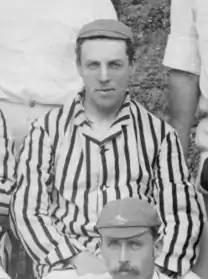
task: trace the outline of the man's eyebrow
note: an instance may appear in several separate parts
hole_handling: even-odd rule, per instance
[[[87,58],[86,63],[87,64],[89,64],[87,65],[95,63],[96,64],[100,64],[101,62],[97,60],[93,59],[89,59],[89,61]]]
[[[122,62],[124,61],[120,58],[114,58],[108,61],[111,62],[111,61],[114,62]]]
[[[89,58],[91,59],[86,59],[87,62],[96,62],[100,63],[100,61],[95,59],[93,59]]]
[[[136,240],[134,241],[139,240],[140,240],[144,238],[144,237],[147,233],[147,231],[144,231],[144,232],[138,235],[131,237],[125,238],[128,240],[134,240],[132,241]]]

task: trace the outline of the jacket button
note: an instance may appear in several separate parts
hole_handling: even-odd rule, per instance
[[[30,107],[34,107],[35,105],[35,101],[33,99],[30,103]]]

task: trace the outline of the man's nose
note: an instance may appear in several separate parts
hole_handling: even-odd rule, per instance
[[[120,263],[128,262],[129,261],[128,256],[128,252],[125,246],[126,245],[122,245],[120,249],[120,253],[119,260]]]
[[[109,81],[110,80],[109,71],[106,65],[102,65],[100,68],[99,78],[100,82],[103,82],[104,83]]]

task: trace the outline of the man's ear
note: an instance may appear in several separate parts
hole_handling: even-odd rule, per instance
[[[163,236],[158,237],[155,241],[154,246],[154,255],[156,259],[160,254],[161,254],[163,245]]]
[[[134,76],[135,73],[137,68],[136,65],[135,61],[132,61],[132,64],[130,65],[131,69],[131,76]]]
[[[76,61],[76,65],[78,73],[82,78],[81,64],[80,66],[80,64],[81,62],[77,60]]]
[[[131,87],[133,77],[136,71],[136,62],[135,64],[133,60],[132,62],[129,66],[129,82],[128,80],[129,84],[129,87]]]

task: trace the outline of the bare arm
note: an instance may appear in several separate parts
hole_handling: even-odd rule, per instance
[[[164,57],[163,64],[170,69],[168,81],[170,93],[169,96],[170,113],[171,123],[178,133],[181,141],[185,156],[187,159],[188,151],[189,133],[198,104],[199,92],[200,58],[198,46],[198,33],[196,27],[195,16],[195,12],[192,1],[188,0],[175,0],[171,2],[171,26]]]
[[[185,157],[187,158],[188,154],[189,133],[191,128],[196,111],[200,94],[199,85],[199,77],[190,73],[178,70],[171,69],[169,73],[168,82],[170,91],[169,98],[170,118],[170,122],[173,127],[177,130],[183,149]]]

